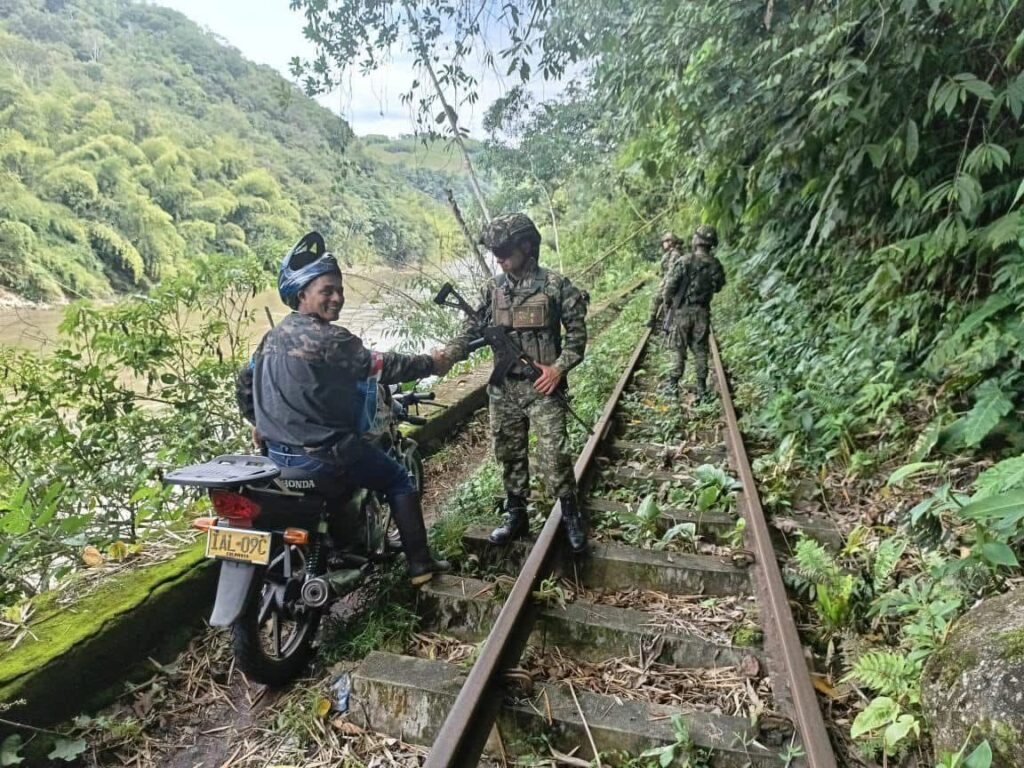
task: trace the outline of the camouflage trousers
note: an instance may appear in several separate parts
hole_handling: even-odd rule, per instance
[[[499,387],[489,386],[490,418],[493,446],[496,460],[502,465],[504,488],[507,494],[529,496],[529,433],[531,426],[537,438],[535,468],[548,495],[553,499],[574,493],[576,488],[572,460],[568,448],[566,424],[567,413],[564,405],[556,397],[539,394],[530,381],[508,379]]]
[[[674,354],[673,366],[670,373],[670,378],[678,380],[683,377],[688,349],[693,351],[698,390],[703,390],[706,386],[708,374],[709,338],[710,330],[710,308],[698,305],[681,306],[675,311],[669,337],[669,344]]]

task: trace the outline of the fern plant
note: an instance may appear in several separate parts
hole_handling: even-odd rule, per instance
[[[911,659],[908,655],[891,651],[871,650],[861,655],[855,662],[851,671],[843,680],[853,680],[871,689],[880,695],[890,697],[902,706],[920,704],[919,684],[922,662]]]

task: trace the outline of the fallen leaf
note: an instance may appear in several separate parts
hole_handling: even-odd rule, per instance
[[[331,709],[331,703],[329,699],[321,697],[317,700],[316,709],[316,716],[319,718],[325,718]]]
[[[363,733],[364,729],[343,717],[338,717],[331,721],[331,726],[346,736],[355,736]]]
[[[98,567],[103,565],[105,561],[104,557],[100,551],[94,546],[87,546],[83,551],[82,558],[87,567]]]
[[[753,679],[759,677],[760,673],[760,663],[756,656],[748,655],[742,658],[738,667],[739,673],[744,677]]]
[[[812,682],[813,686],[816,690],[834,700],[841,700],[843,697],[824,675],[812,674]]]
[[[107,549],[107,556],[108,558],[117,562],[123,562],[130,554],[129,546],[124,542],[119,540],[109,545]]]

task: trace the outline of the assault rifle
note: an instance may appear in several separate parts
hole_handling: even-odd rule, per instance
[[[488,383],[497,386],[501,385],[512,368],[518,365],[525,370],[525,378],[534,383],[543,373],[534,360],[524,351],[503,326],[487,325],[482,329],[480,338],[470,342],[467,349],[471,352],[486,346],[491,346],[494,356],[494,367]],[[434,304],[458,309],[477,324],[481,322],[480,316],[451,283],[445,283],[434,298]],[[565,389],[560,386],[552,395],[563,404],[567,411],[586,431],[588,435],[592,433],[591,428],[570,406]]]

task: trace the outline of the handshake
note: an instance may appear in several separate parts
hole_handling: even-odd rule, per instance
[[[434,374],[440,376],[444,375],[461,359],[457,351],[449,347],[443,347],[433,350],[428,353],[433,360]]]

